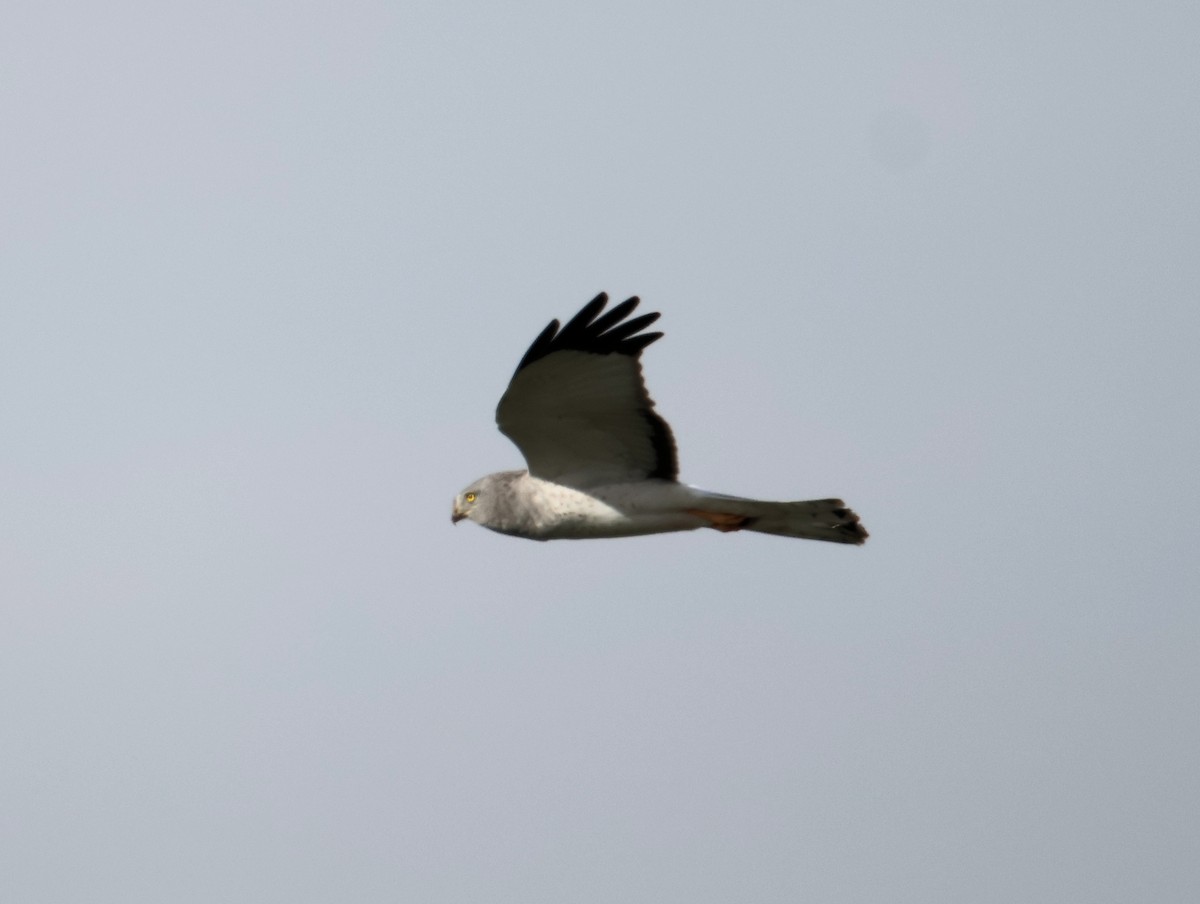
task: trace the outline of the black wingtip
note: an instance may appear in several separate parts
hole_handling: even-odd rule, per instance
[[[557,351],[580,351],[593,354],[621,354],[636,358],[643,349],[662,336],[662,332],[644,333],[640,332],[659,318],[659,312],[649,313],[627,320],[641,300],[635,295],[605,311],[608,300],[607,293],[601,291],[562,326],[555,319],[546,327],[529,348],[518,365],[517,372],[537,361]]]
[[[640,300],[636,295],[618,304],[604,313],[590,325],[598,332],[605,332],[621,321],[636,308]]]

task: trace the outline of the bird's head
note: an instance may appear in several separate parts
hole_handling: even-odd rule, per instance
[[[471,518],[480,511],[485,493],[485,488],[481,485],[485,482],[481,480],[474,483],[465,489],[455,497],[452,512],[452,523],[456,523],[466,518]]]
[[[455,497],[452,512],[452,522],[469,519],[482,526],[503,533],[523,535],[528,530],[527,517],[523,515],[519,494],[514,494],[514,486],[527,476],[525,471],[510,471],[491,474],[479,479],[467,487]]]

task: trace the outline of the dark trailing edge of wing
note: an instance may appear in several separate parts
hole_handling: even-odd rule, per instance
[[[645,348],[663,336],[662,332],[640,332],[660,317],[658,311],[625,320],[641,301],[637,296],[631,297],[604,313],[608,300],[607,293],[601,292],[560,328],[559,320],[553,320],[532,343],[517,367],[514,376],[526,367],[555,352],[569,350],[601,355],[618,354],[637,359]],[[657,465],[646,477],[674,481],[678,476],[678,463],[676,446],[669,426],[654,410],[654,403],[642,387],[644,408],[641,412],[649,429]]]
[[[618,304],[600,316],[608,301],[607,293],[600,293],[561,328],[558,320],[552,321],[534,341],[516,368],[516,372],[554,352],[568,350],[604,355],[616,353],[636,358],[643,349],[661,337],[661,332],[643,333],[639,332],[660,318],[660,313],[649,313],[628,320],[624,319],[639,304],[639,298],[634,296]]]

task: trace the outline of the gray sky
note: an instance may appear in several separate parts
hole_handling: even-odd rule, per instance
[[[0,35],[0,782],[0,899],[23,902],[1126,902],[1200,899],[1200,558],[1196,341],[1200,332],[1200,14],[1194,4],[795,4],[149,3],[8,5]],[[524,348],[550,318],[568,316],[598,291],[642,295],[668,334],[645,357],[650,389],[678,436],[684,479],[713,490],[772,498],[845,497],[873,533],[864,549],[710,532],[614,541],[535,544],[448,522],[452,496],[474,478],[521,462],[491,421],[495,403]]]

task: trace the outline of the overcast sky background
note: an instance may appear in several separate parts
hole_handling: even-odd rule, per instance
[[[1194,3],[922,4],[661,3],[9,3],[0,48],[0,898],[42,902],[1188,902],[1200,899],[1200,497],[1197,339],[1200,335],[1200,10]],[[710,531],[630,540],[535,544],[448,521],[453,494],[484,473],[521,464],[492,421],[494,405],[527,344],[551,318],[568,316],[600,290],[642,297],[667,334],[644,359],[651,391],[678,437],[684,480],[712,490],[771,498],[845,497],[873,534],[864,549]]]

